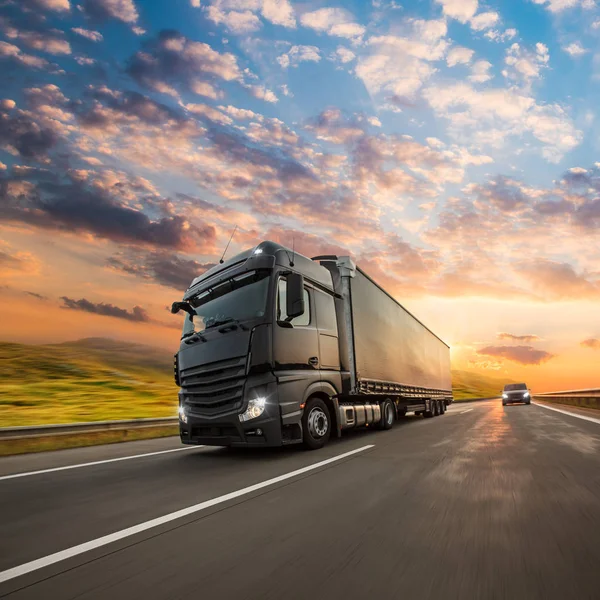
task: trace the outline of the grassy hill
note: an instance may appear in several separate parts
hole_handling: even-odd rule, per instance
[[[100,338],[89,338],[74,342],[39,346],[0,342],[0,426],[11,426],[172,416],[177,414],[177,391],[172,374],[172,353],[160,349]]]
[[[172,353],[166,350],[103,338],[88,338],[73,342],[39,346],[0,342],[0,426],[11,426],[171,416],[176,415],[177,391],[172,375]],[[496,396],[506,381],[463,371],[452,371],[455,399]]]
[[[499,396],[502,389],[506,383],[511,383],[512,381],[505,378],[496,378],[468,371],[456,370],[452,370],[453,395],[455,400],[461,400],[470,398],[491,397]]]

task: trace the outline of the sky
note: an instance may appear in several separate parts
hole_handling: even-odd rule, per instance
[[[50,343],[103,335],[177,350],[181,320],[165,308],[180,298],[192,279],[217,262],[235,226],[230,255],[268,239],[295,246],[302,254],[349,254],[370,275],[452,346],[453,368],[524,382],[536,391],[597,387],[600,382],[600,6],[593,0],[423,0],[411,1],[377,0],[0,0],[0,339],[30,343]]]

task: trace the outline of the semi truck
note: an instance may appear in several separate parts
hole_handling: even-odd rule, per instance
[[[392,428],[396,420],[411,412],[429,418],[444,414],[452,399],[449,346],[361,270],[350,257],[329,255],[307,258],[275,242],[265,241],[204,272],[194,279],[181,300],[172,304],[171,313],[185,313],[180,347],[174,358],[174,377],[179,388],[179,421],[181,443],[239,447],[303,444],[308,449],[322,448],[331,437],[340,437],[343,431],[363,426],[386,430]]]

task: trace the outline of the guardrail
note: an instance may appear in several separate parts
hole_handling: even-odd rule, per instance
[[[177,424],[178,417],[167,417],[165,418],[151,418],[127,420],[105,421],[85,422],[66,424],[58,424],[35,426],[24,426],[4,428],[0,428],[0,439],[6,440],[11,439],[20,439],[30,437],[65,435],[76,433],[87,433],[114,430],[145,429]]]
[[[562,397],[560,396],[569,397],[600,397],[600,388],[590,388],[592,389],[573,390],[553,392],[548,392],[536,394],[534,395],[542,397],[548,396],[551,397]]]
[[[600,388],[593,388],[589,389],[573,390],[540,393],[533,395],[533,399],[554,403],[581,407],[586,408],[600,409]]]
[[[4,455],[51,450],[136,440],[178,435],[178,417],[166,417],[156,418],[64,424],[0,428],[0,456]]]

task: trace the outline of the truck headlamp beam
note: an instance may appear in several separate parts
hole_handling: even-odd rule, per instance
[[[262,415],[265,409],[266,403],[266,397],[257,397],[249,400],[247,408],[245,412],[239,415],[240,422],[245,422],[258,417]]]

